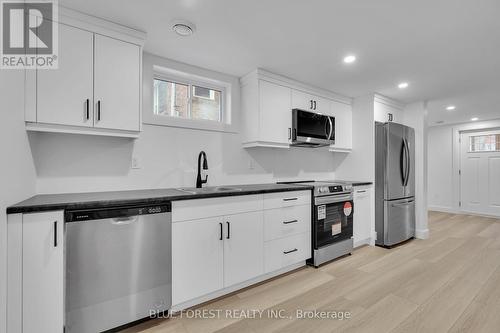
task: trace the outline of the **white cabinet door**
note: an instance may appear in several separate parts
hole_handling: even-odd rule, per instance
[[[349,150],[352,149],[352,110],[350,105],[334,101],[331,101],[331,115],[335,117],[335,144],[331,146],[333,148]]]
[[[297,90],[292,90],[292,109],[296,108],[302,110],[324,114],[330,114],[330,100],[314,95]]]
[[[291,89],[286,87],[271,83],[263,80],[259,80],[260,110],[260,141],[279,144],[288,145],[290,138],[292,115],[290,104]]]
[[[225,231],[224,250],[224,286],[227,287],[245,281],[263,274],[264,268],[264,249],[263,212],[260,211],[226,216],[224,222]]]
[[[63,212],[47,212],[49,213],[29,214],[23,215],[23,234],[22,273],[23,277],[22,284],[22,311],[23,333],[47,332],[62,333],[64,326],[64,263],[63,259],[64,221]]]
[[[223,238],[222,221],[222,217],[215,217],[189,221],[185,221],[172,224],[172,301],[174,305],[199,297],[223,288],[223,246],[224,242]]]
[[[138,131],[140,130],[140,91],[141,87],[140,76],[140,47],[136,45],[100,35],[95,34],[95,91],[94,107],[95,106],[94,126],[98,128]]]
[[[372,208],[372,201],[371,188],[355,188],[354,197],[354,206],[353,229],[353,241],[355,246],[367,244],[371,236],[372,220],[372,216],[371,212]]]
[[[36,86],[37,92],[37,122],[41,123],[93,127],[93,33],[61,24],[59,24],[59,68],[55,70],[37,70]]]
[[[375,101],[374,106],[374,120],[377,122],[386,122],[391,121],[401,123],[403,122],[403,110],[387,104],[382,103],[378,101]],[[392,117],[392,120],[389,118]]]

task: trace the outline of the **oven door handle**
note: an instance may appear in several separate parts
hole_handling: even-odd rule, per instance
[[[344,194],[346,195],[331,196],[319,197],[315,198],[315,205],[320,205],[324,204],[337,203],[347,201],[352,201],[353,199],[353,195],[351,194]]]
[[[333,133],[333,123],[331,117],[328,117],[329,125],[330,129],[328,137],[327,141],[328,139],[329,141],[333,139],[331,138]]]

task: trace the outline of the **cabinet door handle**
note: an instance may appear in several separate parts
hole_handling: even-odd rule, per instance
[[[292,132],[290,127],[289,129],[288,127],[288,139],[291,140],[291,132]]]
[[[299,199],[295,197],[296,198],[284,198],[283,201],[294,201]]]
[[[365,190],[358,190],[357,193],[364,193],[367,191]]]
[[[316,101],[314,101],[314,110],[316,110]]]
[[[89,120],[90,118],[90,100],[88,99],[86,99],[86,120]]]
[[[220,236],[219,240],[223,240],[223,224],[221,223],[219,223],[220,227]]]
[[[285,221],[282,223],[286,225],[287,224],[297,223],[299,221],[297,220],[291,220],[289,221]]]
[[[57,221],[55,221],[53,222],[54,228],[54,247],[57,247],[58,246],[57,237]]]
[[[282,252],[286,255],[294,252],[295,252],[299,251],[298,250],[296,247],[295,249],[287,251]]]
[[[310,109],[313,110],[313,100],[310,100]]]
[[[226,239],[230,239],[230,222],[226,222],[227,226],[227,235]]]
[[[102,101],[98,100],[97,105],[97,121],[100,121],[101,119],[101,102]]]

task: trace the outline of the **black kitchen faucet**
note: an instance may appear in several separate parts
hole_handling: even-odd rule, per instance
[[[201,176],[201,159],[203,156],[203,170],[208,170],[208,166],[206,153],[203,151],[201,151],[198,156],[198,170],[196,184],[196,188],[202,188],[202,184],[203,184],[207,183],[208,179],[208,175],[207,174],[204,180],[203,180]]]

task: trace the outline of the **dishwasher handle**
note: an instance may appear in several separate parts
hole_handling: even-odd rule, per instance
[[[111,224],[116,225],[129,225],[134,223],[138,221],[139,217],[140,216],[132,216],[130,217],[122,217],[112,218],[110,221]]]

